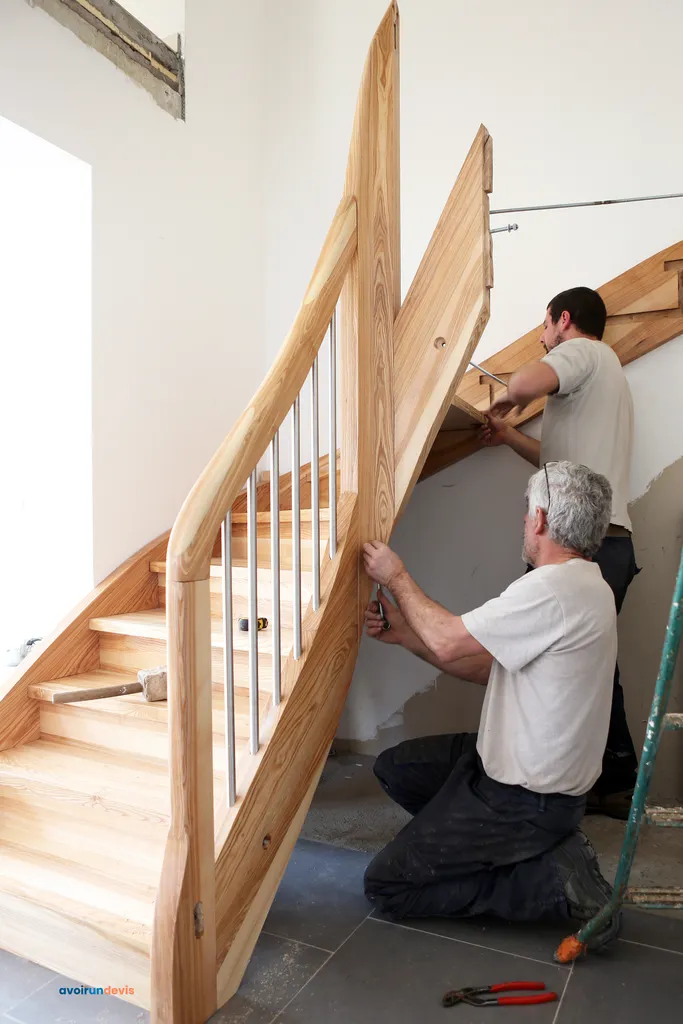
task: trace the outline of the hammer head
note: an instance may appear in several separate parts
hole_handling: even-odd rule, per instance
[[[167,699],[167,671],[166,667],[158,667],[150,670],[140,670],[138,673],[138,681],[142,686],[143,694],[146,701],[159,701]]]

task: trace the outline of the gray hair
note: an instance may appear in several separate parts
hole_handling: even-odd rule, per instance
[[[599,548],[604,538],[611,519],[612,489],[606,477],[591,470],[585,466],[574,464],[568,461],[549,462],[530,478],[526,494],[529,514],[533,516],[539,507],[546,512],[549,536],[556,544],[590,558]]]

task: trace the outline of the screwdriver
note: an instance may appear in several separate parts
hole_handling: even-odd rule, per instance
[[[377,590],[377,601],[380,615],[382,619],[382,627],[385,632],[391,628],[390,624],[385,615],[383,606],[381,600],[381,587],[378,583]]]

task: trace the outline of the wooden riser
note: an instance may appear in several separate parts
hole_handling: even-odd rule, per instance
[[[232,547],[233,566],[246,566],[248,562],[248,545],[246,536],[233,536]],[[271,567],[271,551],[269,537],[257,539],[257,567],[267,569]],[[313,569],[312,544],[309,539],[302,539],[301,546],[301,568],[309,573]],[[281,569],[291,570],[293,566],[292,541],[282,541],[280,548],[280,561]],[[320,551],[321,563],[323,559],[327,545],[327,540],[321,539]]]
[[[104,912],[94,913],[91,908],[75,900],[59,899],[51,893],[42,891],[31,881],[28,886],[0,873],[0,947],[52,970],[90,986],[113,986],[134,991],[134,995],[119,995],[124,999],[144,1008],[150,1008],[150,957],[151,933],[150,928],[139,926],[128,929],[133,933],[124,939],[120,938],[122,919]],[[74,879],[74,892],[78,891],[77,879]]]
[[[119,815],[113,823],[111,814],[93,807],[84,809],[33,791],[12,790],[4,787],[0,791],[0,840],[48,856],[69,860],[88,869],[96,869],[125,885],[132,877],[142,884],[156,889],[167,835],[167,823],[147,823],[143,826]],[[121,850],[125,850],[125,857],[121,857]]]
[[[141,822],[167,822],[169,808],[168,773],[166,764],[152,759],[121,758],[108,752],[66,743],[58,743],[45,739],[0,752],[0,787],[30,793],[51,794],[58,803],[77,804],[87,812],[94,801],[109,810],[114,826],[119,816]]]
[[[232,574],[232,588],[233,618],[235,622],[240,618],[248,618],[248,571],[246,567],[234,567]],[[257,602],[258,614],[272,620],[273,613],[272,590],[272,574],[271,569],[257,569]],[[280,575],[280,615],[282,626],[291,629],[293,624],[293,591],[291,571],[283,571]],[[213,568],[210,580],[211,604],[211,616],[218,620],[222,620],[223,604],[223,594],[222,575]],[[305,610],[311,599],[311,573],[302,573],[302,610]],[[159,599],[161,608],[166,606],[166,576],[164,570],[159,575]]]
[[[70,704],[52,704],[50,699],[52,692],[90,685],[103,685],[103,679],[111,683],[124,680],[128,677],[110,675],[106,673],[94,673],[32,688],[32,696],[41,699],[40,717],[41,735],[80,743],[140,757],[151,757],[165,761],[168,757],[168,705],[166,701],[147,703],[142,695],[136,694],[121,698],[113,698]],[[223,688],[216,686],[213,696],[214,761],[221,766],[224,762],[225,726]],[[249,692],[245,688],[235,687],[235,728],[237,743],[246,747],[249,735]],[[263,692],[260,701],[260,718],[264,719],[270,705],[270,695]]]
[[[150,669],[166,663],[166,645],[164,641],[152,640],[144,638],[102,634],[100,638],[100,665],[104,670],[135,673],[140,669]],[[272,657],[270,653],[259,655],[259,688],[262,693],[270,693],[272,689]],[[224,652],[222,648],[212,647],[212,682],[216,685],[223,685]],[[248,653],[239,651],[234,660],[236,685],[243,686],[248,683]]]

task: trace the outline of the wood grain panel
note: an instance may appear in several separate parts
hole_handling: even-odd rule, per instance
[[[342,294],[341,339],[342,418],[341,423],[341,488],[359,494],[359,543],[376,538],[387,541],[393,525],[394,510],[393,365],[393,323],[400,304],[399,164],[398,137],[398,5],[391,3],[370,46],[363,74],[350,146],[346,178],[346,194],[356,198],[358,215],[358,248]],[[361,591],[370,590],[362,577]]]
[[[151,975],[152,979],[152,1021],[203,1024],[216,1010],[216,958],[211,675],[210,595],[208,579],[188,583],[172,582],[167,591],[169,620],[177,624],[168,647],[169,723],[169,766],[171,797],[171,822],[154,913]]]
[[[217,926],[217,965],[221,975],[221,1000],[229,998],[240,983],[242,970],[258,933],[258,924],[275,891],[287,860],[280,853],[285,842],[289,851],[294,837],[290,828],[310,799],[333,738],[353,672],[359,639],[356,611],[358,561],[357,556],[358,537],[355,495],[343,494],[340,503],[340,548],[334,561],[325,566],[322,587],[323,598],[318,620],[309,612],[304,623],[304,650],[300,662],[287,661],[283,682],[284,701],[275,711],[276,726],[267,745],[260,751],[251,785],[233,810],[228,835],[216,862]]]
[[[139,551],[125,562],[86,597],[33,651],[0,686],[0,750],[39,738],[39,717],[37,703],[29,698],[28,687],[33,684],[95,669],[99,666],[99,648],[97,635],[89,629],[91,617],[158,607],[158,583],[156,575],[150,572],[150,561],[165,558],[168,539],[167,532]]]
[[[489,314],[489,289],[492,281],[491,240],[488,222],[489,206],[487,189],[491,186],[492,163],[491,142],[487,131],[482,125],[469,152],[395,323],[396,483],[396,513],[400,515],[417,480],[469,360],[488,320]]]

